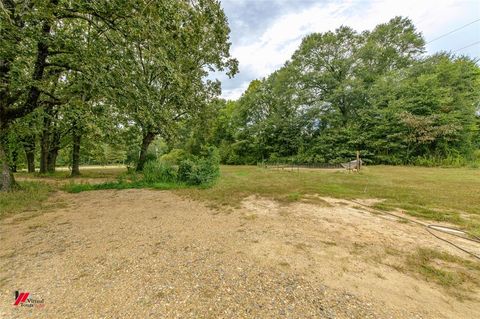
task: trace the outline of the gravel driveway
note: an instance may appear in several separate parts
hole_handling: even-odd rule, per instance
[[[211,210],[201,203],[180,197],[171,192],[146,190],[84,192],[79,194],[55,193],[51,200],[53,208],[43,214],[25,213],[1,221],[0,274],[0,318],[316,318],[479,318],[478,300],[459,301],[439,290],[433,285],[401,273],[389,275],[392,269],[373,266],[351,252],[356,246],[354,238],[341,238],[342,228],[320,228],[322,217],[326,222],[338,215],[308,216],[306,204],[283,208],[267,200],[249,198],[241,209],[226,211]],[[329,221],[334,225],[356,228],[361,217],[358,212],[345,210],[351,219]],[[396,223],[407,229],[414,226],[381,219],[372,215],[372,229],[388,227],[388,223]],[[33,303],[24,302],[14,307],[14,293],[29,292]],[[373,233],[363,243],[383,240]],[[333,207],[320,207],[319,213],[331,214]]]

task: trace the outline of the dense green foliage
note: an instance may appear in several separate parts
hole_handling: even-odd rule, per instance
[[[179,157],[177,149],[172,151],[173,154],[168,154],[164,156],[159,160],[153,160],[146,163],[143,170],[144,180],[148,183],[156,183],[160,182],[167,183],[184,183],[188,185],[207,185],[212,183],[219,175],[219,170],[220,158],[216,148],[210,147],[204,150],[201,155],[197,156],[185,153]]]
[[[1,190],[9,190],[15,185],[12,172],[23,164],[33,173],[38,162],[42,173],[54,173],[57,163],[70,165],[72,176],[80,174],[79,165],[86,163],[133,163],[140,171],[149,157],[149,146],[159,137],[173,145],[180,129],[198,121],[215,97],[220,94],[219,82],[207,78],[211,71],[220,71],[232,76],[237,72],[237,60],[230,58],[229,26],[218,0],[185,1],[181,0],[148,1],[144,0],[124,1],[120,0],[80,1],[49,0],[35,1],[6,0],[1,2],[0,19],[1,44],[0,49],[0,160],[2,168]]]
[[[147,183],[164,182],[176,182],[178,179],[178,167],[162,161],[151,160],[146,163],[143,170],[144,179]]]
[[[219,146],[223,164],[251,164],[261,161],[293,161],[299,163],[336,163],[354,159],[357,149],[367,163],[438,165],[463,165],[475,158],[474,153],[479,144],[480,69],[476,62],[466,57],[442,53],[431,56],[422,55],[425,41],[407,18],[395,18],[369,32],[358,33],[347,27],[342,27],[333,32],[308,35],[286,65],[263,80],[254,80],[238,102],[225,102],[213,124],[209,142]]]

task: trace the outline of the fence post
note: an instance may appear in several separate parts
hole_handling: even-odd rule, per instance
[[[359,172],[361,167],[360,160],[360,153],[357,149],[356,155],[357,161],[357,171]]]

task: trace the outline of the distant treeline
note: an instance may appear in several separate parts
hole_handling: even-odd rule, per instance
[[[461,165],[479,158],[480,136],[479,132],[480,70],[477,62],[465,56],[443,53],[425,56],[425,41],[409,19],[397,17],[384,24],[379,25],[371,31],[359,33],[348,27],[341,27],[333,32],[311,34],[304,38],[299,48],[285,65],[266,78],[253,81],[238,101],[218,102],[218,115],[211,123],[211,129],[205,132],[205,125],[201,126],[196,138],[218,146],[223,162],[229,164],[251,164],[263,161],[293,161],[297,163],[338,163],[354,158],[358,149],[366,162],[380,164]]]

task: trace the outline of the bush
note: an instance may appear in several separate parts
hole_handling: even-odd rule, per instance
[[[201,156],[192,156],[181,161],[178,170],[178,180],[186,183],[190,185],[198,185],[211,184],[219,175],[219,169],[220,157],[217,149],[213,147],[208,147],[203,151]]]
[[[195,182],[198,170],[198,166],[196,165],[196,161],[193,159],[185,159],[180,162],[178,170],[178,180],[186,182],[190,184],[195,184]]]
[[[157,159],[157,157],[155,153],[149,152],[148,152],[145,157],[145,162],[156,161]]]
[[[165,154],[160,157],[160,161],[171,164],[172,165],[178,165],[182,160],[186,158],[187,155],[185,151],[181,149],[173,149],[167,154]]]
[[[144,181],[148,183],[155,183],[162,182],[169,183],[177,181],[177,167],[165,162],[159,161],[150,161],[145,164],[143,171]]]
[[[158,161],[151,161],[146,163],[143,170],[145,183],[157,183],[161,182],[166,183],[185,183],[189,185],[202,185],[212,183],[219,175],[219,169],[220,157],[217,149],[213,147],[208,147],[198,156],[188,155],[182,150],[175,150],[164,156]]]
[[[468,161],[463,157],[459,155],[454,156],[443,157],[435,156],[423,156],[415,158],[413,162],[414,165],[432,167],[440,166],[445,167],[462,167],[467,165]]]

